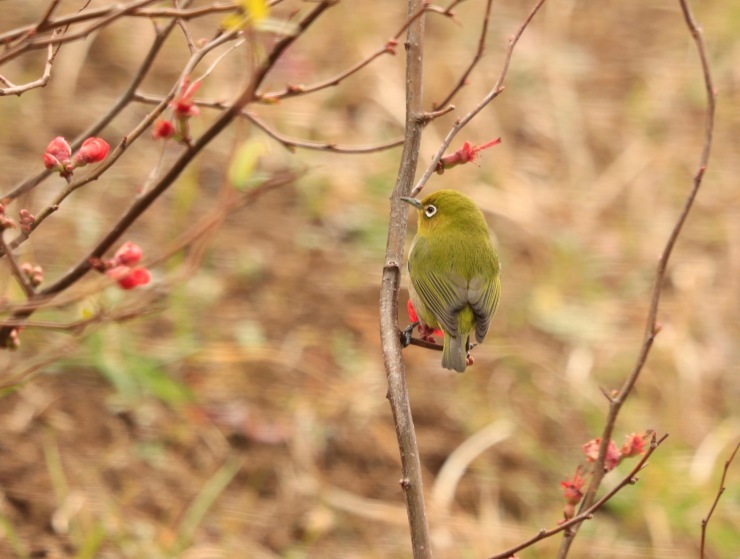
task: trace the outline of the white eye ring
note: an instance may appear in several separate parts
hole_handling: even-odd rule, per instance
[[[433,217],[437,212],[437,207],[431,204],[426,206],[424,210],[424,214],[429,218]]]

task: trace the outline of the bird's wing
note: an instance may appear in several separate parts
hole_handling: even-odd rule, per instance
[[[411,252],[408,263],[411,281],[417,294],[428,310],[437,320],[445,331],[455,338],[458,334],[457,314],[468,302],[468,287],[465,279],[451,271],[442,272],[434,271],[434,266],[425,239],[417,239]]]
[[[475,324],[476,338],[478,342],[482,342],[485,337],[498,304],[500,297],[500,292],[501,288],[499,275],[495,275],[494,277],[476,276],[472,278],[469,285],[468,294],[469,301],[475,316]]]

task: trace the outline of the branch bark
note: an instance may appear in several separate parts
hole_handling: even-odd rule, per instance
[[[408,0],[408,17],[413,19],[409,26],[405,44],[407,65],[406,74],[406,129],[402,157],[395,187],[390,199],[390,218],[380,297],[380,329],[382,348],[388,383],[388,398],[391,408],[399,446],[402,466],[401,486],[405,496],[414,559],[430,559],[432,555],[429,530],[426,514],[419,454],[410,406],[397,319],[399,291],[407,224],[407,206],[399,198],[410,193],[416,173],[423,122],[422,93],[422,72],[424,29],[424,15],[418,15],[425,5],[422,0]]]

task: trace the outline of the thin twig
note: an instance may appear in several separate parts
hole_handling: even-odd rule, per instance
[[[479,38],[478,47],[476,52],[472,60],[469,65],[463,73],[457,84],[443,100],[437,103],[433,103],[433,108],[438,108],[449,104],[460,90],[465,86],[471,73],[482,57],[484,53],[488,28],[493,0],[487,0],[481,31]],[[453,8],[451,6],[448,10]]]
[[[62,36],[40,37],[26,43],[21,43],[9,49],[0,55],[0,64],[3,64],[30,50],[36,50],[51,45],[56,45],[71,42],[85,38],[95,31],[104,27],[115,21],[125,15],[147,4],[152,3],[157,0],[139,0],[128,5],[119,7],[98,21],[83,29],[73,33],[66,33]]]
[[[572,518],[554,528],[541,530],[533,537],[503,552],[488,558],[489,559],[508,559],[521,550],[527,548],[540,541],[562,532],[567,533],[584,522],[593,518],[594,513],[610,500],[622,489],[628,485],[634,485],[639,479],[636,475],[646,466],[647,461],[655,450],[664,442],[669,434],[665,434],[658,441],[654,432],[650,446],[643,457],[619,483],[601,498]]]
[[[42,75],[39,79],[27,83],[22,85],[14,85],[4,79],[2,80],[10,87],[4,88],[0,88],[0,97],[10,95],[17,95],[19,96],[29,90],[46,86],[51,76],[51,72],[54,60],[59,49],[51,45],[49,45],[47,49],[47,57]],[[53,35],[57,35],[56,30]]]
[[[260,101],[271,104],[282,99],[310,94],[331,87],[335,87],[352,75],[357,73],[376,59],[385,54],[395,54],[396,41],[400,38],[410,25],[424,14],[428,12],[451,16],[450,8],[444,9],[424,2],[421,8],[407,19],[390,41],[362,60],[333,77],[311,85],[303,85],[289,84],[283,90],[262,93],[258,94]]]
[[[521,36],[546,0],[538,0],[513,37],[509,40],[509,44],[505,54],[503,66],[500,74],[493,87],[489,92],[468,114],[457,120],[443,141],[428,167],[411,192],[410,196],[416,196],[436,171],[439,161],[456,135],[484,108],[504,90],[503,86],[514,50]]]
[[[116,3],[103,7],[58,17],[57,19],[49,20],[41,27],[32,24],[5,32],[0,35],[0,44],[7,44],[27,35],[31,32],[39,32],[49,29],[56,28],[93,20],[107,16],[117,8]],[[218,13],[235,12],[238,8],[234,2],[222,4],[217,3],[199,8],[138,8],[122,15],[130,17],[149,18],[177,18],[187,20]],[[271,6],[279,2],[272,1]]]
[[[701,520],[701,534],[700,555],[700,559],[705,559],[706,530],[710,520],[716,508],[721,497],[726,489],[725,483],[730,466],[734,460],[740,448],[740,442],[738,442],[728,460],[725,462],[718,490],[714,500],[706,517]]]
[[[246,105],[254,101],[256,92],[269,72],[288,47],[294,43],[326,10],[335,4],[337,0],[324,0],[315,5],[302,19],[297,26],[297,32],[276,42],[266,57],[255,70],[249,82],[241,92],[229,110],[224,111],[203,133],[198,139],[188,146],[165,174],[153,185],[151,189],[140,195],[113,225],[103,238],[66,273],[36,295],[40,297],[49,297],[63,291],[83,277],[91,268],[91,259],[102,257],[134,222],[170,187],[197,155],[235,119]],[[7,346],[12,329],[8,328],[0,328],[0,347]],[[182,73],[189,75],[200,56],[204,54],[204,49],[199,50]],[[138,135],[150,124],[154,117],[150,115],[135,129]],[[34,311],[30,309],[22,312],[14,313],[13,318],[27,318]],[[210,47],[231,38],[227,33],[210,42]],[[117,150],[124,151],[128,145],[128,138],[124,138]],[[97,169],[93,174],[96,179],[102,171]],[[109,167],[107,159],[100,167]]]
[[[682,10],[686,24],[695,42],[701,64],[706,92],[707,102],[705,121],[704,143],[697,170],[694,176],[692,187],[686,198],[682,209],[662,251],[657,267],[645,329],[644,340],[635,364],[616,396],[610,399],[610,406],[601,440],[598,457],[593,467],[592,478],[579,510],[583,510],[591,506],[605,474],[605,464],[608,448],[617,419],[622,406],[634,387],[650,353],[654,340],[660,329],[657,318],[668,261],[701,186],[703,177],[707,167],[712,144],[716,98],[703,36],[699,27],[693,17],[687,0],[678,0]],[[565,558],[577,533],[577,527],[563,538],[557,557],[561,559]]]
[[[166,109],[169,102],[174,96],[179,87],[181,77],[172,88],[169,93],[158,106],[128,133],[111,152],[104,162],[99,165],[90,173],[81,178],[71,182],[54,198],[50,204],[39,213],[31,227],[31,232],[35,231],[48,217],[58,210],[63,201],[76,190],[100,178],[109,168],[113,166],[133,142],[137,140],[150,126],[159,115]],[[186,65],[181,76],[188,75],[208,52],[227,41],[233,38],[237,31],[219,36],[194,54]],[[30,233],[22,232],[10,244],[10,248],[15,248],[21,244],[28,238]],[[134,94],[122,96],[119,104],[124,104],[124,98],[127,103]],[[17,195],[17,189],[12,193]],[[110,110],[107,116],[112,115]]]
[[[245,109],[240,112],[240,116],[244,117],[272,138],[281,144],[291,152],[296,148],[343,154],[352,154],[375,153],[403,145],[403,137],[376,144],[364,146],[347,146],[336,143],[312,141],[289,137],[282,134],[270,127],[267,123],[252,112]],[[214,100],[195,100],[194,102],[197,107],[227,110],[230,106],[227,102]],[[163,98],[159,96],[137,92],[133,98],[137,101],[150,104],[159,104]]]
[[[20,286],[27,298],[31,299],[35,293],[35,289],[30,283],[28,279],[21,269],[14,254],[10,249],[4,237],[4,230],[0,230],[0,245],[7,256],[7,261],[12,274]]]
[[[171,21],[163,30],[157,32],[155,39],[144,60],[136,72],[131,82],[127,88],[113,105],[108,112],[71,142],[70,146],[73,151],[78,150],[84,140],[97,135],[132,101],[135,91],[147,75],[166,40],[174,28],[175,22]],[[1,203],[6,206],[13,200],[34,188],[52,174],[49,170],[45,169],[15,187],[2,198]]]

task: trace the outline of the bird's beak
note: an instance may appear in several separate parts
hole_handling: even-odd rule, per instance
[[[401,200],[413,206],[417,209],[419,210],[423,210],[423,207],[420,201],[414,198],[408,197],[400,197]]]

